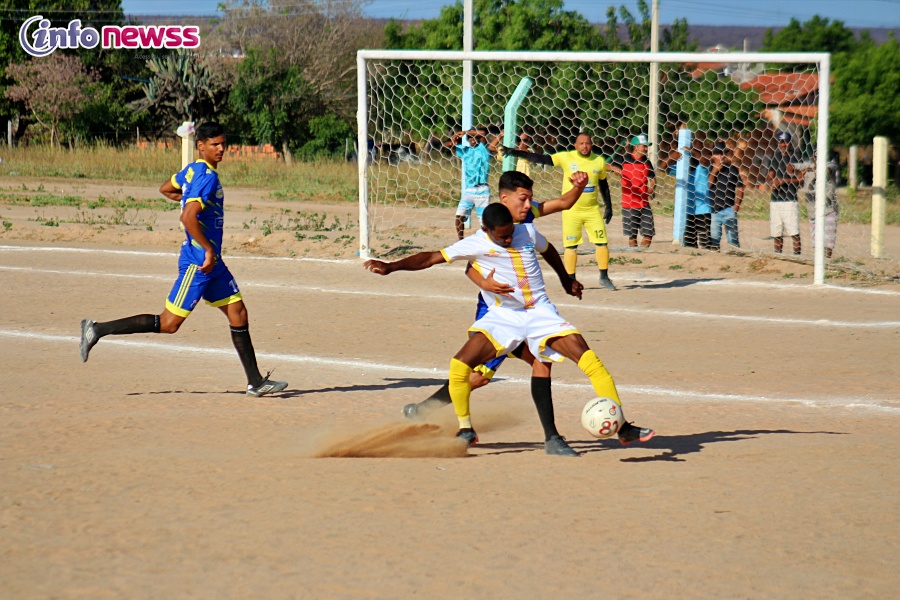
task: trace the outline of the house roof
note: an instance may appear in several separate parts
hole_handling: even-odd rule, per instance
[[[727,67],[729,63],[715,63],[711,62],[698,63],[694,65],[694,69],[690,72],[690,76],[695,79],[700,77],[709,70],[719,71]]]
[[[813,73],[775,73],[759,75],[740,85],[745,90],[752,88],[759,93],[761,101],[768,105],[780,105],[800,99],[810,94],[818,91],[818,75]]]

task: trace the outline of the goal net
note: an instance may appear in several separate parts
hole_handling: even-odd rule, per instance
[[[547,154],[573,149],[577,134],[585,132],[592,136],[594,148],[615,170],[634,156],[633,138],[644,133],[650,142],[646,157],[655,171],[655,189],[650,204],[655,220],[654,250],[670,244],[703,252],[718,239],[719,250],[815,263],[813,280],[823,283],[827,267],[880,276],[899,271],[900,243],[889,225],[886,246],[880,257],[872,257],[871,196],[845,194],[829,149],[842,141],[827,139],[827,116],[829,61],[828,54],[586,53],[400,51],[359,51],[358,56],[358,149],[360,188],[360,256],[384,257],[440,247],[456,240],[454,220],[463,186],[462,167],[452,136],[468,126],[484,129],[487,144],[506,141],[534,153]],[[796,186],[799,242],[786,230],[781,254],[776,255],[770,215],[773,194],[770,176],[782,151],[802,182],[784,189],[788,197]],[[609,177],[615,217],[607,227],[613,257],[632,250],[621,221],[622,177],[613,171]],[[560,196],[562,169],[533,163],[529,168],[537,200]],[[740,191],[717,186],[715,197],[710,195],[709,172],[721,161],[737,168]],[[526,78],[531,85],[517,109],[515,132],[504,131],[504,113],[511,98]],[[504,160],[493,154],[488,181],[494,202]],[[720,199],[722,191],[742,196],[735,221]],[[561,249],[559,228],[544,226],[540,230]]]

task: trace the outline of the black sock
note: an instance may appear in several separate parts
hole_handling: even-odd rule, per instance
[[[122,335],[138,333],[160,333],[159,315],[142,314],[107,322],[99,323],[95,323],[94,328],[98,338],[108,335]]]
[[[243,327],[231,327],[231,337],[246,374],[248,384],[255,387],[261,384],[264,379],[258,369],[255,353],[252,343],[248,325]]]
[[[437,403],[443,405],[449,404],[452,402],[449,391],[449,381],[445,381],[443,385],[433,394],[419,404],[432,403]]]
[[[549,440],[553,435],[559,435],[555,425],[555,419],[551,391],[551,378],[539,377],[531,377],[531,391],[533,400],[536,407],[541,424],[544,430],[545,440]]]
[[[601,269],[599,270],[600,274],[600,278],[603,279],[608,279],[608,269]]]

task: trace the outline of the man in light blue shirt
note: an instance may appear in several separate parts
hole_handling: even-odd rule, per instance
[[[459,240],[464,238],[465,223],[469,220],[474,208],[480,224],[483,212],[490,202],[490,191],[488,180],[491,156],[496,150],[489,147],[486,140],[486,133],[484,129],[479,128],[456,133],[453,139],[456,155],[462,159],[464,186],[455,216],[455,224]],[[461,143],[464,135],[468,135],[468,143]]]

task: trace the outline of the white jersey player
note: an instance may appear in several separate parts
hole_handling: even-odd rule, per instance
[[[581,370],[588,376],[597,395],[620,401],[612,377],[575,327],[562,318],[547,297],[536,253],[540,252],[557,273],[564,288],[572,295],[581,296],[581,284],[569,277],[556,250],[530,225],[516,225],[508,208],[501,204],[492,204],[484,212],[482,230],[441,251],[420,253],[392,263],[375,260],[366,261],[364,267],[377,274],[386,275],[399,270],[421,270],[447,261],[468,260],[483,273],[494,271],[494,279],[505,279],[515,290],[508,296],[488,294],[489,311],[469,328],[470,338],[451,361],[449,376],[451,398],[460,426],[457,436],[472,444],[477,441],[469,410],[470,385],[469,376],[474,367],[493,357],[509,352],[525,341],[534,355],[544,362],[561,360],[565,357],[576,362]],[[654,432],[627,423],[619,432],[619,439],[624,444],[652,439]]]

